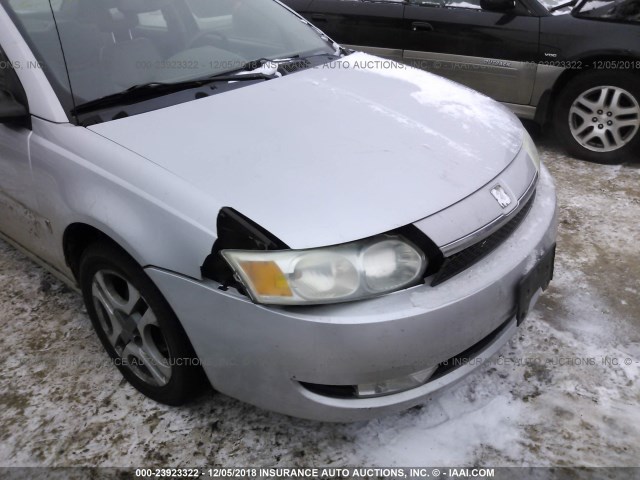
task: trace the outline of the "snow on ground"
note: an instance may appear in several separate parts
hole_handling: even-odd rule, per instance
[[[640,251],[636,245],[640,237],[640,166],[600,166],[569,159],[547,141],[543,141],[543,158],[557,179],[561,211],[556,278],[514,339],[478,371],[421,406],[393,416],[355,424],[321,424],[262,411],[219,394],[210,393],[189,407],[173,408],[154,404],[128,386],[108,361],[91,328],[79,297],[6,244],[0,244],[0,465],[182,466],[318,466],[521,465],[640,466]]]

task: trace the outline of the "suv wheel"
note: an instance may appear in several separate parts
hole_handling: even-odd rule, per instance
[[[85,304],[94,328],[104,347],[122,374],[132,386],[153,400],[170,405],[183,405],[200,392],[205,383],[204,376],[190,343],[170,306],[139,265],[121,250],[110,244],[101,242],[88,247],[82,256],[79,272],[79,279]]]
[[[617,163],[638,156],[640,151],[640,79],[629,73],[621,72],[614,74],[598,71],[592,71],[572,79],[566,86],[559,96],[555,112],[555,124],[559,139],[570,153],[576,157],[600,163]]]

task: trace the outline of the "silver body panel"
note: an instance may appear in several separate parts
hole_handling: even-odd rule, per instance
[[[482,339],[514,316],[516,285],[538,259],[555,244],[557,222],[555,188],[549,172],[543,167],[536,197],[530,212],[512,237],[487,257],[461,274],[436,287],[424,285],[371,300],[356,303],[308,308],[279,308],[257,307],[240,295],[218,290],[213,282],[200,282],[150,267],[147,272],[169,301],[180,317],[189,319],[185,326],[212,385],[221,392],[263,408],[301,417],[329,421],[349,421],[366,419],[409,407],[422,402],[435,391],[458,380],[482,362],[474,362],[422,387],[389,396],[365,399],[338,399],[312,393],[298,382],[334,385],[348,385],[379,381],[404,375],[435,365],[456,355]],[[515,331],[515,321],[479,356],[486,361]]]
[[[31,128],[0,126],[0,232],[62,278],[74,282],[64,256],[63,238],[71,224],[91,225],[111,238],[144,267],[178,315],[215,388],[256,405],[294,415],[325,420],[356,420],[420,403],[431,392],[456,380],[471,369],[466,367],[423,387],[395,395],[350,403],[310,393],[298,381],[336,384],[368,382],[406,374],[449,358],[482,339],[514,315],[516,284],[538,258],[554,244],[556,231],[555,191],[549,173],[543,167],[535,203],[526,219],[512,237],[482,261],[436,288],[424,285],[368,301],[309,308],[265,308],[232,291],[222,292],[216,283],[202,278],[200,268],[216,240],[216,217],[221,207],[233,206],[294,248],[324,246],[363,238],[415,222],[443,246],[476,232],[489,217],[471,207],[499,179],[515,200],[525,194],[535,174],[530,158],[522,154],[523,130],[518,120],[505,108],[485,96],[428,73],[410,68],[358,68],[353,62],[377,61],[376,57],[356,53],[330,68],[318,68],[191,102],[86,128],[69,123],[45,76],[35,68],[18,70],[33,115]],[[27,61],[33,56],[0,7],[0,43],[12,61]],[[494,352],[516,329],[511,323],[485,352]],[[448,226],[443,213],[449,210],[453,220]]]
[[[155,265],[195,277],[200,277],[200,267],[211,249],[215,236],[216,210],[209,195],[195,189],[188,183],[127,149],[84,128],[69,124],[59,125],[34,118],[31,146],[32,190],[35,194],[38,206],[37,215],[50,221],[53,229],[47,243],[50,247],[43,259],[57,268],[70,274],[64,260],[62,248],[63,235],[68,226],[77,223],[89,225],[103,232],[125,249],[141,265]],[[44,241],[40,238],[34,238],[29,242],[19,242],[30,249]]]
[[[468,197],[444,210],[419,221],[414,224],[429,236],[440,248],[446,256],[452,255],[472,244],[491,234],[512,217],[529,198],[536,186],[537,175],[535,167],[523,148],[512,163],[502,172],[489,182],[490,187],[499,185],[505,189],[513,201],[509,207],[502,209],[491,194],[489,188],[484,187],[478,190]]]
[[[37,209],[34,193],[31,188],[31,183],[29,151],[30,138],[32,134],[30,130],[22,128],[16,128],[0,125],[0,208],[3,213],[0,219],[0,226],[5,233],[19,241],[26,241],[30,238],[39,236],[39,222],[34,213]]]
[[[212,219],[222,206],[231,206],[273,233],[293,248],[309,248],[348,242],[404,226],[442,210],[464,198],[492,180],[510,164],[521,148],[524,134],[520,122],[502,106],[483,95],[421,70],[403,68],[360,68],[380,59],[359,52],[333,64],[208,98],[89,127],[93,131],[138,154],[204,192],[210,193]],[[237,105],[255,105],[256,113],[243,111]],[[300,229],[300,221],[313,217],[313,224]],[[306,112],[303,129],[298,112]],[[243,181],[230,182],[229,177]]]

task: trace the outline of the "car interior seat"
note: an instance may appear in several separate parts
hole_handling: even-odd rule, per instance
[[[110,33],[112,42],[103,48],[103,60],[112,82],[116,85],[118,90],[145,83],[153,80],[154,72],[163,58],[151,40],[147,38],[134,36],[133,30],[138,24],[138,14],[160,10],[162,3],[158,0],[153,1],[125,0],[117,1],[117,10],[109,9],[109,16],[104,19],[101,29]]]
[[[58,28],[61,41],[64,47],[64,54],[73,91],[76,101],[80,101],[97,98],[112,93],[114,87],[101,60],[102,45],[99,30],[96,25],[87,23],[79,23],[74,21],[58,20]]]

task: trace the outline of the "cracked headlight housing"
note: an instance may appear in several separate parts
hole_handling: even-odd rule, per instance
[[[336,246],[304,250],[259,251],[226,249],[221,252],[254,302],[265,304],[299,305],[336,303],[373,297],[403,289],[420,282],[427,266],[427,259],[421,250],[400,235],[380,235],[369,239]]]
[[[540,169],[540,162],[541,164],[539,153],[535,144],[529,133],[525,129],[524,133],[523,148],[530,158],[539,172]]]

